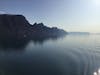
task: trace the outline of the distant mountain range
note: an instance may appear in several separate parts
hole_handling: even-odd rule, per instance
[[[4,14],[0,14],[0,38],[7,38],[5,37],[10,38],[8,37],[12,38],[10,37],[15,38],[34,38],[35,36],[35,38],[50,37],[52,36],[53,37],[65,35],[67,34],[67,32],[61,29],[56,28],[58,27],[53,27],[51,28],[46,26],[42,23],[37,23],[39,24],[35,23],[33,25],[29,23],[23,15],[16,15]]]
[[[69,34],[78,35],[89,35],[91,33],[87,32],[69,32]]]

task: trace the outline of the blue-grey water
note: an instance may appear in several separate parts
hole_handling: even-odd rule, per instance
[[[18,42],[17,46],[14,46],[15,42],[13,45],[10,45],[10,43],[5,44],[1,46],[0,47],[0,75],[97,75],[97,73],[100,73],[100,69],[99,71],[100,65],[100,35],[67,35],[67,36],[60,38],[49,39],[37,40],[36,41],[32,40],[29,41],[24,43],[19,44]],[[23,47],[20,47],[21,46]]]

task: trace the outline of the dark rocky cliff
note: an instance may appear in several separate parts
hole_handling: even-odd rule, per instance
[[[55,27],[51,28],[44,26],[44,24],[42,23],[36,24],[38,23],[36,23],[32,25],[29,23],[23,15],[13,15],[5,14],[1,14],[0,17],[0,37],[3,38],[7,37],[11,37],[14,38],[12,37],[21,38],[28,38],[41,37],[39,38],[44,37],[57,36],[61,36],[66,34],[67,33],[63,30],[59,29]]]

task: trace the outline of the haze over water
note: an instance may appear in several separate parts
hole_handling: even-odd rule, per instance
[[[41,41],[41,39],[36,41],[33,41],[31,40],[25,44],[24,40],[22,44],[22,47],[17,47],[21,45],[18,45],[16,46],[12,45],[13,47],[10,46],[5,44],[1,46],[0,44],[0,71],[1,75],[93,75],[94,72],[94,75],[95,75],[98,70],[100,67],[100,35],[70,35],[70,34],[62,38],[50,39],[46,39]],[[23,45],[24,42],[25,45]]]

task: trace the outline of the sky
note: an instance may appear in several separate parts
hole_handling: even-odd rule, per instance
[[[25,16],[28,21],[32,24],[34,24],[36,22],[38,23],[43,22],[46,26],[53,27],[57,27],[63,29],[67,31],[74,32],[72,31],[87,32],[91,32],[93,33],[100,32],[100,20],[99,22],[100,18],[100,0],[0,0],[0,13],[3,14],[1,13],[14,14],[21,14]]]

